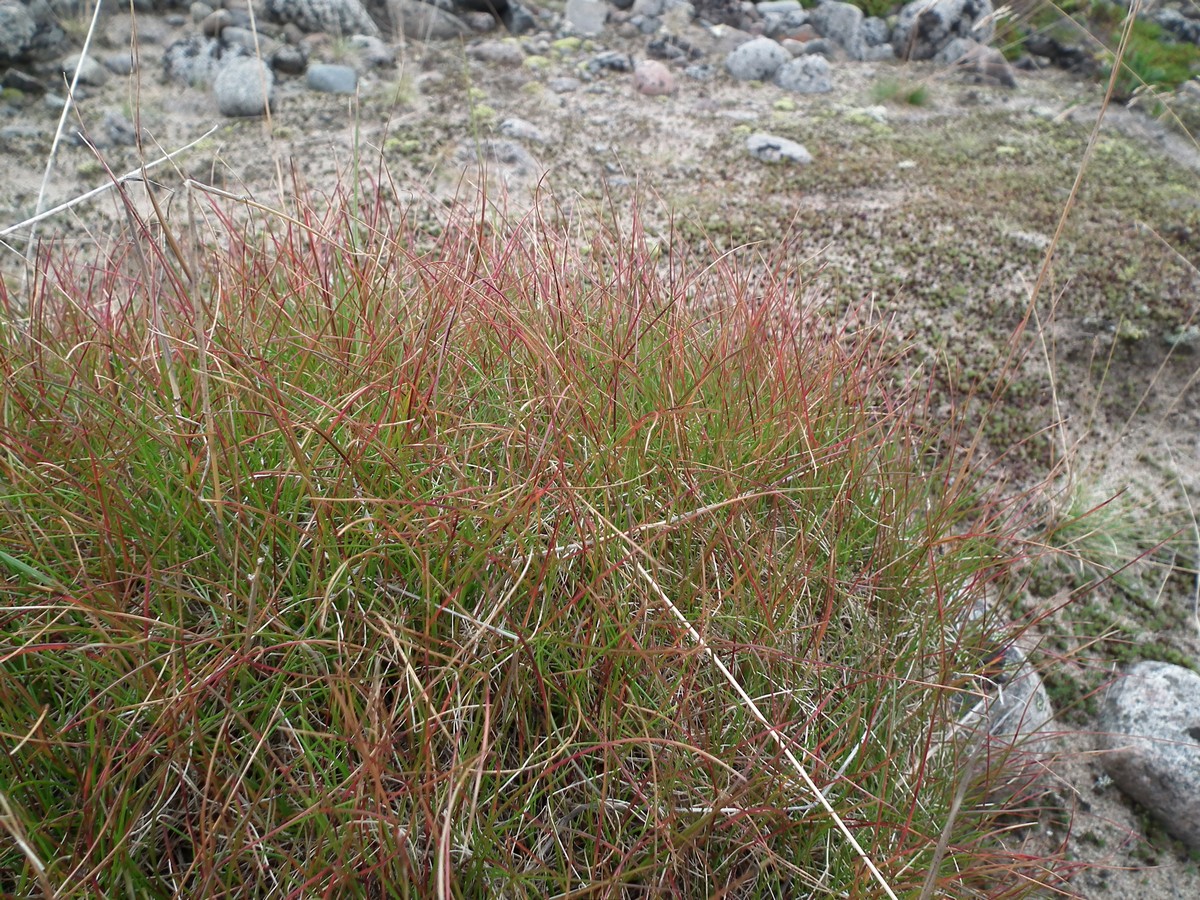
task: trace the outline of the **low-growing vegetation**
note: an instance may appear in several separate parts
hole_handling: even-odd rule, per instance
[[[1001,505],[978,481],[970,443],[925,408],[927,373],[897,368],[903,353],[877,330],[821,315],[778,260],[751,273],[728,258],[701,265],[647,240],[638,225],[584,228],[548,214],[517,222],[440,211],[436,222],[364,185],[283,215],[209,204],[210,231],[163,221],[167,241],[152,241],[148,226],[92,268],[60,254],[44,259],[28,307],[6,292],[0,360],[0,591],[3,595],[0,797],[9,842],[0,849],[0,890],[22,896],[678,896],[1014,896],[1055,880],[1058,861],[1013,852],[1003,814],[1035,800],[1020,790],[1005,804],[978,804],[997,768],[972,763],[980,744],[946,737],[1000,635],[997,620],[966,627],[967,610],[1003,581],[1022,504]]]

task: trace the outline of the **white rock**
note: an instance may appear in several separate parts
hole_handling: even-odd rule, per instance
[[[813,158],[809,151],[802,145],[792,140],[763,133],[756,133],[749,136],[746,142],[746,146],[751,155],[764,162],[775,163],[786,161],[804,165],[812,162]]]

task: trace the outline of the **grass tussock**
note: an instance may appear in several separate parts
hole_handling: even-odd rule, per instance
[[[211,246],[177,223],[88,267],[67,256],[48,261],[28,303],[6,293],[0,352],[0,816],[11,840],[0,844],[0,892],[59,897],[884,896],[1008,896],[1053,878],[1053,862],[1006,852],[1004,808],[972,803],[975,742],[944,744],[996,636],[962,626],[968,609],[1004,568],[1010,514],[975,490],[970,452],[928,414],[922,382],[898,375],[896,349],[877,328],[838,326],[788,288],[794,276],[779,263],[753,279],[730,258],[698,264],[648,241],[638,224],[588,233],[538,216],[504,225],[454,212],[433,229],[371,190],[236,225],[234,210],[211,205]]]

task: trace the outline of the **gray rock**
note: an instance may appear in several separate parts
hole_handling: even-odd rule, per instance
[[[359,0],[264,0],[263,6],[266,13],[275,20],[283,24],[291,23],[308,32],[322,32],[337,36],[346,36],[357,34],[380,36],[380,29]]]
[[[125,115],[115,110],[110,110],[104,114],[101,124],[101,131],[103,135],[111,144],[119,146],[136,146],[138,137],[136,127]]]
[[[358,34],[350,37],[348,43],[365,69],[378,69],[389,68],[395,65],[396,55],[395,49],[380,38],[372,35]]]
[[[16,90],[29,95],[43,95],[46,91],[46,85],[33,76],[18,69],[8,68],[0,78],[0,87]]]
[[[1161,662],[1139,662],[1109,688],[1098,724],[1103,767],[1120,789],[1151,812],[1170,833],[1194,850],[1200,850],[1200,676],[1192,670]]]
[[[866,46],[871,47],[890,44],[891,28],[884,19],[877,17],[866,17],[862,23],[861,32]]]
[[[1016,87],[1016,81],[1011,66],[1000,51],[966,38],[955,38],[942,48],[933,58],[933,62],[947,65],[953,64],[958,73],[976,83],[984,83],[1009,87]]]
[[[62,52],[67,42],[65,33],[58,23],[58,19],[45,0],[0,0],[0,66],[50,59]]]
[[[106,54],[100,59],[101,63],[111,72],[119,76],[128,76],[134,73],[137,67],[137,59],[132,52],[125,50]]]
[[[273,103],[274,95],[274,76],[267,64],[257,59],[246,57],[227,61],[220,69],[213,83],[213,91],[221,114],[230,117],[247,117],[262,116]]]
[[[282,44],[274,50],[269,59],[269,63],[275,72],[286,75],[298,75],[303,74],[307,66],[308,55],[301,45]]]
[[[851,59],[860,60],[864,57],[865,41],[862,31],[864,16],[862,10],[852,4],[829,0],[810,11],[808,21],[822,37],[833,41],[844,49]]]
[[[337,94],[354,94],[357,88],[358,80],[357,72],[350,66],[331,64],[314,64],[308,68],[306,75],[306,84],[309,89],[317,92]]]
[[[251,29],[238,26],[230,26],[223,29],[220,35],[221,39],[227,43],[242,46],[253,55],[260,55],[264,57],[270,57],[280,45],[277,41],[261,33],[257,33]]]
[[[604,28],[608,12],[607,4],[601,0],[567,0],[564,13],[567,25],[570,31],[583,36],[595,36],[600,34]]]
[[[992,800],[1030,794],[1033,785],[1044,780],[1056,747],[1056,731],[1053,709],[1041,678],[1022,650],[1014,644],[1007,644],[987,662],[988,672],[979,678],[979,693],[963,695],[968,699],[976,698],[959,718],[958,730],[981,740],[978,751],[983,767],[978,773]]]
[[[892,35],[892,44],[898,57],[902,59],[922,60],[931,59],[955,37],[971,38],[986,44],[994,38],[995,24],[991,17],[994,10],[989,0],[913,0],[901,10]]]
[[[396,32],[409,39],[422,41],[456,39],[472,34],[469,26],[456,16],[435,6],[415,0],[387,0],[387,8]]]
[[[170,81],[186,86],[207,87],[212,85],[221,69],[232,60],[248,58],[250,54],[244,47],[228,44],[218,38],[209,38],[196,34],[192,34],[166,47],[163,53],[164,76]]]
[[[785,41],[784,45],[793,56],[819,55],[827,59],[833,59],[837,53],[837,48],[833,42],[825,38],[820,38],[804,42],[792,41]]]
[[[531,12],[522,5],[510,3],[507,11],[501,15],[501,20],[511,34],[524,34],[534,30],[537,26],[537,21]]]
[[[634,67],[631,58],[626,54],[613,50],[608,50],[600,53],[593,57],[587,64],[588,71],[595,73],[602,71],[632,72]]]
[[[797,10],[779,13],[769,13],[764,15],[763,33],[769,37],[780,40],[794,35],[807,25],[809,21],[809,10]],[[761,9],[761,5],[757,8]]]
[[[979,46],[977,42],[967,38],[955,37],[942,47],[932,58],[933,62],[944,65],[955,63],[975,47]]]
[[[746,42],[732,50],[726,58],[725,65],[731,76],[738,80],[766,80],[772,77],[780,67],[791,60],[791,55],[777,41],[764,37],[759,37]]]
[[[869,45],[865,47],[863,61],[872,62],[890,60],[896,60],[896,55],[893,45],[888,43],[877,45]]]
[[[638,16],[661,17],[669,5],[669,0],[634,0],[630,8],[631,15]]]
[[[565,76],[561,76],[550,79],[547,83],[548,89],[555,93],[571,93],[579,90],[582,86],[582,82],[576,78]]]
[[[829,63],[824,57],[817,55],[807,55],[791,60],[777,70],[774,77],[774,82],[783,89],[798,93],[824,93],[833,90],[830,74],[831,70]]]
[[[215,10],[211,5],[201,2],[192,2],[189,7],[189,13],[194,24],[199,24],[213,14]]]
[[[521,67],[527,55],[521,47],[510,39],[505,41],[491,40],[472,45],[467,48],[467,55],[472,58],[495,65],[514,68]]]
[[[771,14],[785,14],[790,12],[799,11],[803,8],[799,0],[766,0],[756,4],[756,11],[761,15],[765,16]]]
[[[545,169],[531,153],[519,142],[512,140],[465,140],[457,146],[451,158],[456,167],[479,178],[486,176],[490,183],[507,191],[533,190],[545,173]],[[456,182],[461,184],[460,178]]]
[[[91,57],[81,57],[77,54],[64,58],[60,63],[59,67],[69,84],[72,78],[77,78],[77,84],[95,86],[102,86],[108,82],[110,74],[104,66]]]
[[[776,163],[785,161],[805,165],[812,162],[813,158],[809,152],[803,145],[788,139],[763,133],[755,133],[748,137],[746,143],[747,149],[753,157],[763,162]]]
[[[499,127],[500,135],[521,141],[546,144],[550,142],[549,138],[533,124],[521,118],[512,117],[504,120]]]

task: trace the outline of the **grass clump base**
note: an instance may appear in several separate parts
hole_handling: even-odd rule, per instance
[[[1003,568],[1009,513],[975,492],[969,451],[930,421],[920,380],[902,378],[880,329],[839,325],[790,289],[795,273],[770,261],[753,276],[727,258],[694,261],[647,239],[639,225],[582,229],[556,214],[514,222],[439,208],[437,224],[366,186],[277,215],[208,205],[210,229],[164,222],[88,267],[70,256],[48,258],[28,297],[5,294],[0,361],[0,589],[2,601],[0,801],[9,842],[0,847],[0,891],[51,896],[881,896],[880,878],[898,895],[1014,896],[1053,878],[1054,862],[1006,851],[1004,808],[963,804],[972,746],[944,742],[995,636],[960,627],[968,608]],[[768,729],[712,663],[715,657],[771,724]],[[810,773],[826,804],[804,784],[785,749]]]

